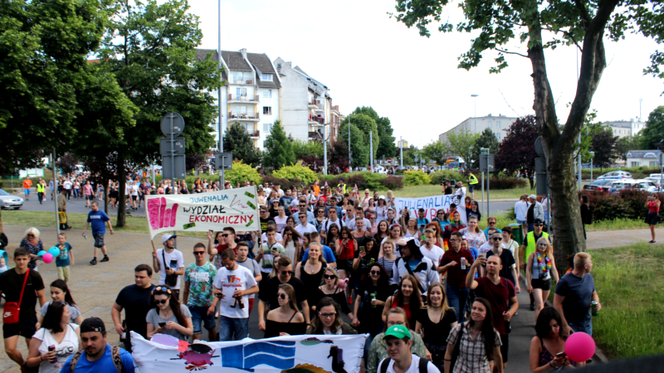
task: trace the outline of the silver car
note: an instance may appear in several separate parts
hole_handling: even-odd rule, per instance
[[[14,196],[4,190],[0,189],[0,206],[2,209],[6,209],[13,208],[15,211],[21,208],[24,202],[23,198],[16,196]]]

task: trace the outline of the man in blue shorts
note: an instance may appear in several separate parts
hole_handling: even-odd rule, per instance
[[[581,252],[575,255],[574,260],[574,269],[569,273],[562,277],[556,287],[554,299],[554,306],[561,316],[562,322],[561,326],[565,335],[570,335],[571,331],[578,332],[583,332],[592,336],[592,318],[591,313],[592,303],[596,301],[595,310],[598,311],[602,308],[595,286],[593,277],[590,273],[593,265],[590,254]]]
[[[93,201],[91,205],[91,211],[89,212],[87,221],[82,233],[85,237],[85,232],[90,223],[92,227],[92,233],[95,241],[94,244],[94,257],[90,262],[91,265],[97,265],[97,257],[98,249],[101,248],[104,255],[104,257],[100,262],[105,262],[109,261],[104,241],[105,229],[106,224],[108,224],[111,236],[114,233],[108,215],[103,211],[99,210],[98,201]]]

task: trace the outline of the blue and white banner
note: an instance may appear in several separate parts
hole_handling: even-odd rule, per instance
[[[359,373],[367,335],[304,335],[279,337],[257,340],[247,338],[240,341],[189,343],[178,340],[171,336],[157,335],[151,340],[146,340],[136,333],[131,331],[133,350],[132,354],[138,371],[142,373],[155,372],[230,372],[244,373],[248,372],[267,373],[281,372],[314,373]]]
[[[423,208],[426,214],[426,218],[430,221],[437,217],[437,212],[440,208],[449,213],[451,204],[454,203],[460,214],[463,223],[467,225],[466,216],[466,211],[464,203],[465,195],[443,195],[412,198],[407,198],[395,197],[395,208],[399,216],[400,216],[404,208],[408,208],[411,217],[417,217],[419,208]],[[451,216],[449,220],[453,220]]]

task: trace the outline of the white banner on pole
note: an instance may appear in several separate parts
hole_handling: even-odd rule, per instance
[[[146,340],[136,333],[131,331],[132,354],[138,371],[142,373],[154,372],[185,373],[197,371],[213,372],[238,373],[254,372],[259,373],[293,372],[306,373],[359,373],[367,335],[304,335],[279,337],[257,340],[248,338],[239,341],[219,342],[205,342],[190,344],[170,336],[156,335],[161,343]],[[170,337],[175,341],[171,343],[164,337]]]
[[[151,195],[146,197],[148,225],[151,237],[163,232],[178,231],[197,231],[220,230],[225,227],[231,227],[238,231],[253,231],[260,230],[260,221],[255,186],[231,189],[214,192],[176,195]]]
[[[466,217],[466,211],[464,203],[465,195],[443,195],[412,198],[407,198],[395,197],[395,208],[399,216],[400,216],[404,208],[408,208],[410,216],[417,218],[419,209],[423,208],[426,214],[426,218],[430,221],[437,217],[437,212],[440,208],[447,212],[449,212],[452,203],[456,204],[456,210],[460,213],[461,219],[464,224],[467,224]],[[450,221],[453,219],[450,215]]]

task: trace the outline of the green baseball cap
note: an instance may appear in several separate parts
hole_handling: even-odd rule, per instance
[[[406,338],[411,339],[411,334],[407,327],[406,327],[402,325],[395,325],[390,327],[389,327],[385,333],[385,338],[390,337],[394,337],[400,339]]]

